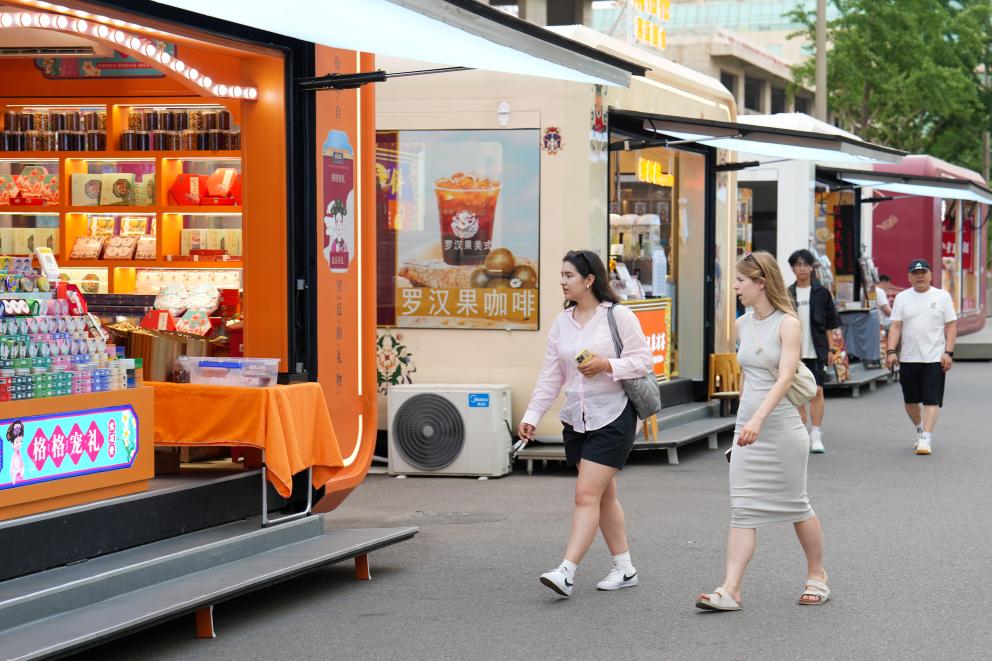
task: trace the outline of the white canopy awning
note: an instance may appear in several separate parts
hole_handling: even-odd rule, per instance
[[[835,163],[864,163],[879,162],[894,163],[899,161],[906,153],[894,149],[869,143],[844,135],[757,126],[734,122],[728,122],[672,116],[663,116],[624,112],[629,116],[642,118],[644,131],[672,138],[671,145],[676,147],[678,142],[689,142],[721,149],[790,160],[823,161]]]
[[[333,47],[379,54],[449,66],[456,66],[581,82],[628,86],[631,75],[644,75],[645,68],[597,50],[516,18],[475,0],[297,0],[281,3],[270,0],[155,0],[162,4],[301,40]]]
[[[992,190],[967,179],[905,175],[894,173],[841,170],[825,170],[833,176],[852,185],[877,189],[892,193],[969,201],[992,205]]]

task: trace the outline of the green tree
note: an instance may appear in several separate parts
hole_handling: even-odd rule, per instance
[[[989,57],[991,0],[832,0],[840,15],[828,24],[828,108],[837,123],[868,141],[895,147],[913,153],[925,153],[978,171],[982,170],[981,135],[988,127],[992,96],[983,80],[983,62]],[[815,43],[815,14],[799,6],[789,16],[803,28],[793,36],[804,35]],[[793,68],[796,81],[811,84],[815,79],[815,64],[812,58]]]

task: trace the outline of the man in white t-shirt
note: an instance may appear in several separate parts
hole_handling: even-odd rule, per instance
[[[957,334],[956,322],[957,317],[950,294],[944,290],[932,287],[932,270],[926,259],[914,259],[909,266],[909,277],[912,287],[898,294],[893,305],[885,364],[890,368],[898,362],[900,366],[900,377],[906,410],[917,431],[916,455],[931,455],[932,435],[943,400],[945,376],[953,365],[953,352]],[[902,339],[901,350],[896,351]]]

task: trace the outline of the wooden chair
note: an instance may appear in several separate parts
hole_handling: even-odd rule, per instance
[[[740,398],[742,375],[741,369],[734,353],[710,354],[710,364],[708,388],[708,399],[718,399],[721,403],[721,416],[728,416],[732,414],[733,403]]]
[[[643,421],[643,433],[645,441],[652,442],[658,442],[658,429],[657,416],[653,415]]]

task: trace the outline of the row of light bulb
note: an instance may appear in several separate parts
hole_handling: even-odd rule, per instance
[[[161,49],[151,42],[117,28],[112,28],[102,23],[91,23],[84,18],[70,18],[66,16],[43,13],[22,12],[17,14],[9,13],[0,14],[0,27],[5,28],[15,27],[53,29],[61,31],[92,35],[102,40],[110,42],[156,61],[169,68],[218,97],[252,100],[257,99],[258,91],[256,87],[231,85],[216,83],[208,76]],[[52,6],[53,9],[71,11],[62,7]],[[38,6],[49,6],[49,3],[37,2]],[[124,24],[124,21],[116,21],[112,22]]]

